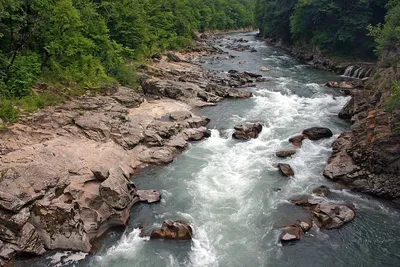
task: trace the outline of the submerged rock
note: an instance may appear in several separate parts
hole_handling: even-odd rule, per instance
[[[321,186],[320,186],[314,189],[312,192],[314,195],[326,197],[327,196],[331,193],[330,192],[329,188],[323,185]]]
[[[193,235],[193,233],[192,229],[190,225],[184,222],[178,221],[174,221],[166,220],[168,221],[164,221],[160,230],[153,230],[150,236],[150,239],[164,239],[185,240],[191,240]]]
[[[290,165],[288,164],[283,163],[279,163],[278,166],[278,168],[281,174],[285,177],[289,177],[294,176],[294,172]]]
[[[233,138],[237,139],[248,140],[257,138],[261,132],[263,127],[261,124],[262,123],[255,123],[251,125],[238,125],[234,127],[235,131],[232,136]]]

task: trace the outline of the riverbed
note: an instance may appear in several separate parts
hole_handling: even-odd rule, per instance
[[[331,151],[331,145],[340,133],[350,128],[350,124],[338,118],[337,114],[349,99],[338,90],[323,86],[328,81],[342,78],[332,73],[312,68],[298,61],[284,51],[256,39],[254,33],[235,33],[224,37],[218,45],[236,58],[231,58],[226,55],[217,55],[203,58],[203,68],[224,71],[232,70],[257,72],[271,79],[269,82],[257,83],[255,87],[243,89],[252,91],[254,97],[244,100],[226,100],[216,106],[195,110],[211,119],[212,137],[194,144],[171,164],[167,166],[149,168],[132,179],[139,189],[161,189],[162,201],[156,205],[139,204],[132,209],[130,226],[124,231],[115,229],[109,233],[96,254],[88,255],[79,253],[59,252],[29,263],[30,266],[91,266],[120,267],[207,266],[211,267],[246,266],[297,267],[338,266],[355,267],[400,266],[400,213],[390,203],[352,192],[329,181],[321,174]],[[337,230],[320,230],[315,226],[298,242],[282,245],[279,240],[280,228],[306,215],[301,208],[293,206],[289,200],[297,195],[310,194],[312,189],[324,184],[332,189],[329,199],[335,202],[355,204],[357,215],[353,221]],[[194,229],[194,241],[174,241],[150,240],[140,235],[142,227],[147,234],[167,219],[188,221]],[[292,148],[287,139],[312,126],[329,127],[335,135],[331,138],[313,142],[307,139],[294,157],[283,160],[274,156],[277,150]],[[236,124],[259,121],[265,126],[257,139],[244,142],[232,139],[233,128]],[[240,37],[258,52],[237,52],[224,47]],[[281,177],[275,165],[282,162],[291,164],[296,176],[290,179]],[[259,69],[264,66],[271,70],[263,73]]]

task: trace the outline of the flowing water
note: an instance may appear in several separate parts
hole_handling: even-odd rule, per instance
[[[245,100],[227,100],[215,106],[195,111],[211,118],[212,137],[194,144],[173,163],[167,166],[148,169],[133,180],[140,189],[160,189],[163,197],[162,203],[153,205],[138,204],[133,208],[130,226],[122,233],[116,230],[109,234],[98,254],[73,263],[74,257],[81,258],[80,254],[59,253],[29,264],[33,266],[61,266],[63,261],[71,266],[138,267],[186,266],[191,267],[264,266],[279,267],[296,266],[301,267],[338,266],[355,267],[400,266],[400,213],[390,204],[362,195],[339,189],[322,176],[324,166],[331,152],[331,145],[337,135],[351,126],[338,118],[337,114],[348,99],[338,91],[321,85],[330,80],[336,80],[340,78],[329,72],[317,70],[300,63],[283,51],[256,40],[254,34],[232,34],[222,40],[223,44],[233,42],[227,38],[244,38],[257,49],[256,53],[228,51],[237,58],[231,59],[215,60],[216,56],[205,58],[204,67],[223,71],[234,70],[259,72],[261,66],[266,66],[271,70],[263,75],[273,78],[270,82],[257,84],[252,90],[255,97]],[[299,194],[309,194],[313,188],[324,184],[332,188],[331,201],[353,203],[357,209],[357,216],[354,221],[337,230],[320,230],[315,226],[298,242],[283,246],[278,240],[280,227],[294,222],[305,215],[301,208],[293,206],[288,200]],[[148,230],[159,227],[167,219],[189,221],[194,230],[194,241],[174,241],[150,240],[140,237],[139,225]],[[274,151],[291,147],[287,140],[304,129],[313,126],[329,127],[336,135],[330,139],[315,142],[307,141],[293,158],[282,160],[275,157]],[[243,142],[231,139],[231,135],[236,124],[253,121],[263,121],[264,127],[259,139]],[[288,162],[297,174],[291,179],[281,178],[275,166],[278,162]]]

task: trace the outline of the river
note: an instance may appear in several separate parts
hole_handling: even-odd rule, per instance
[[[214,106],[195,111],[211,118],[212,137],[194,144],[169,166],[149,168],[133,180],[139,189],[161,189],[163,199],[160,204],[152,205],[139,204],[134,207],[129,227],[123,232],[117,230],[111,231],[97,254],[73,263],[67,261],[79,258],[82,254],[59,253],[30,263],[29,266],[65,266],[144,267],[184,266],[193,267],[236,266],[305,267],[334,266],[357,267],[400,266],[400,213],[388,203],[338,187],[322,176],[324,166],[331,152],[331,144],[340,133],[350,128],[349,124],[336,116],[348,100],[340,91],[322,86],[329,80],[339,80],[339,76],[329,72],[315,69],[301,63],[283,51],[257,40],[254,33],[237,33],[226,36],[221,44],[231,43],[233,38],[245,38],[258,52],[240,52],[224,49],[237,58],[214,60],[216,56],[205,58],[204,68],[226,71],[231,70],[260,72],[260,67],[265,66],[271,70],[263,75],[272,78],[271,82],[261,83],[251,89],[255,97],[245,100],[227,100]],[[319,230],[315,225],[299,242],[283,245],[278,241],[281,227],[304,215],[302,209],[294,206],[287,200],[299,194],[310,194],[312,189],[322,184],[332,188],[331,201],[353,203],[357,210],[357,216],[352,222],[336,230]],[[194,230],[194,241],[174,241],[150,240],[140,237],[139,225],[149,229],[160,227],[162,222],[168,219],[189,221]],[[280,149],[291,148],[288,139],[305,129],[313,126],[329,127],[334,133],[334,137],[316,142],[306,141],[294,157],[284,160],[279,159],[273,154]],[[265,125],[259,139],[243,142],[231,139],[235,124],[260,121]],[[296,173],[293,179],[282,178],[275,167],[278,162],[290,163]]]

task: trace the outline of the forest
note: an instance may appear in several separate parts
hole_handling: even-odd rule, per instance
[[[350,56],[363,59],[375,59],[383,50],[400,45],[400,0],[317,0],[257,0],[256,9],[256,24],[259,28],[263,37],[282,41],[286,43],[295,45],[299,48],[314,48],[334,56]]]
[[[242,28],[254,25],[259,28],[261,37],[283,42],[301,49],[316,50],[332,57],[371,60],[375,61],[385,51],[397,50],[400,45],[400,0],[229,0],[79,0],[0,0],[0,119],[11,122],[18,120],[19,110],[14,107],[19,105],[24,111],[29,112],[57,102],[65,95],[81,94],[88,90],[94,90],[115,83],[135,87],[136,83],[135,68],[138,62],[160,51],[178,49],[189,45],[197,32]]]
[[[253,24],[253,0],[123,0],[119,1],[105,0],[0,0],[0,117],[7,121],[17,121],[18,112],[13,105],[21,106],[29,112],[57,101],[62,94],[78,94],[80,90],[93,89],[115,82],[133,87],[136,81],[135,72],[135,63],[156,52],[183,47],[190,43],[196,32],[201,31],[242,28]],[[46,86],[45,92],[38,93],[43,86]],[[31,90],[34,85],[38,90]]]

